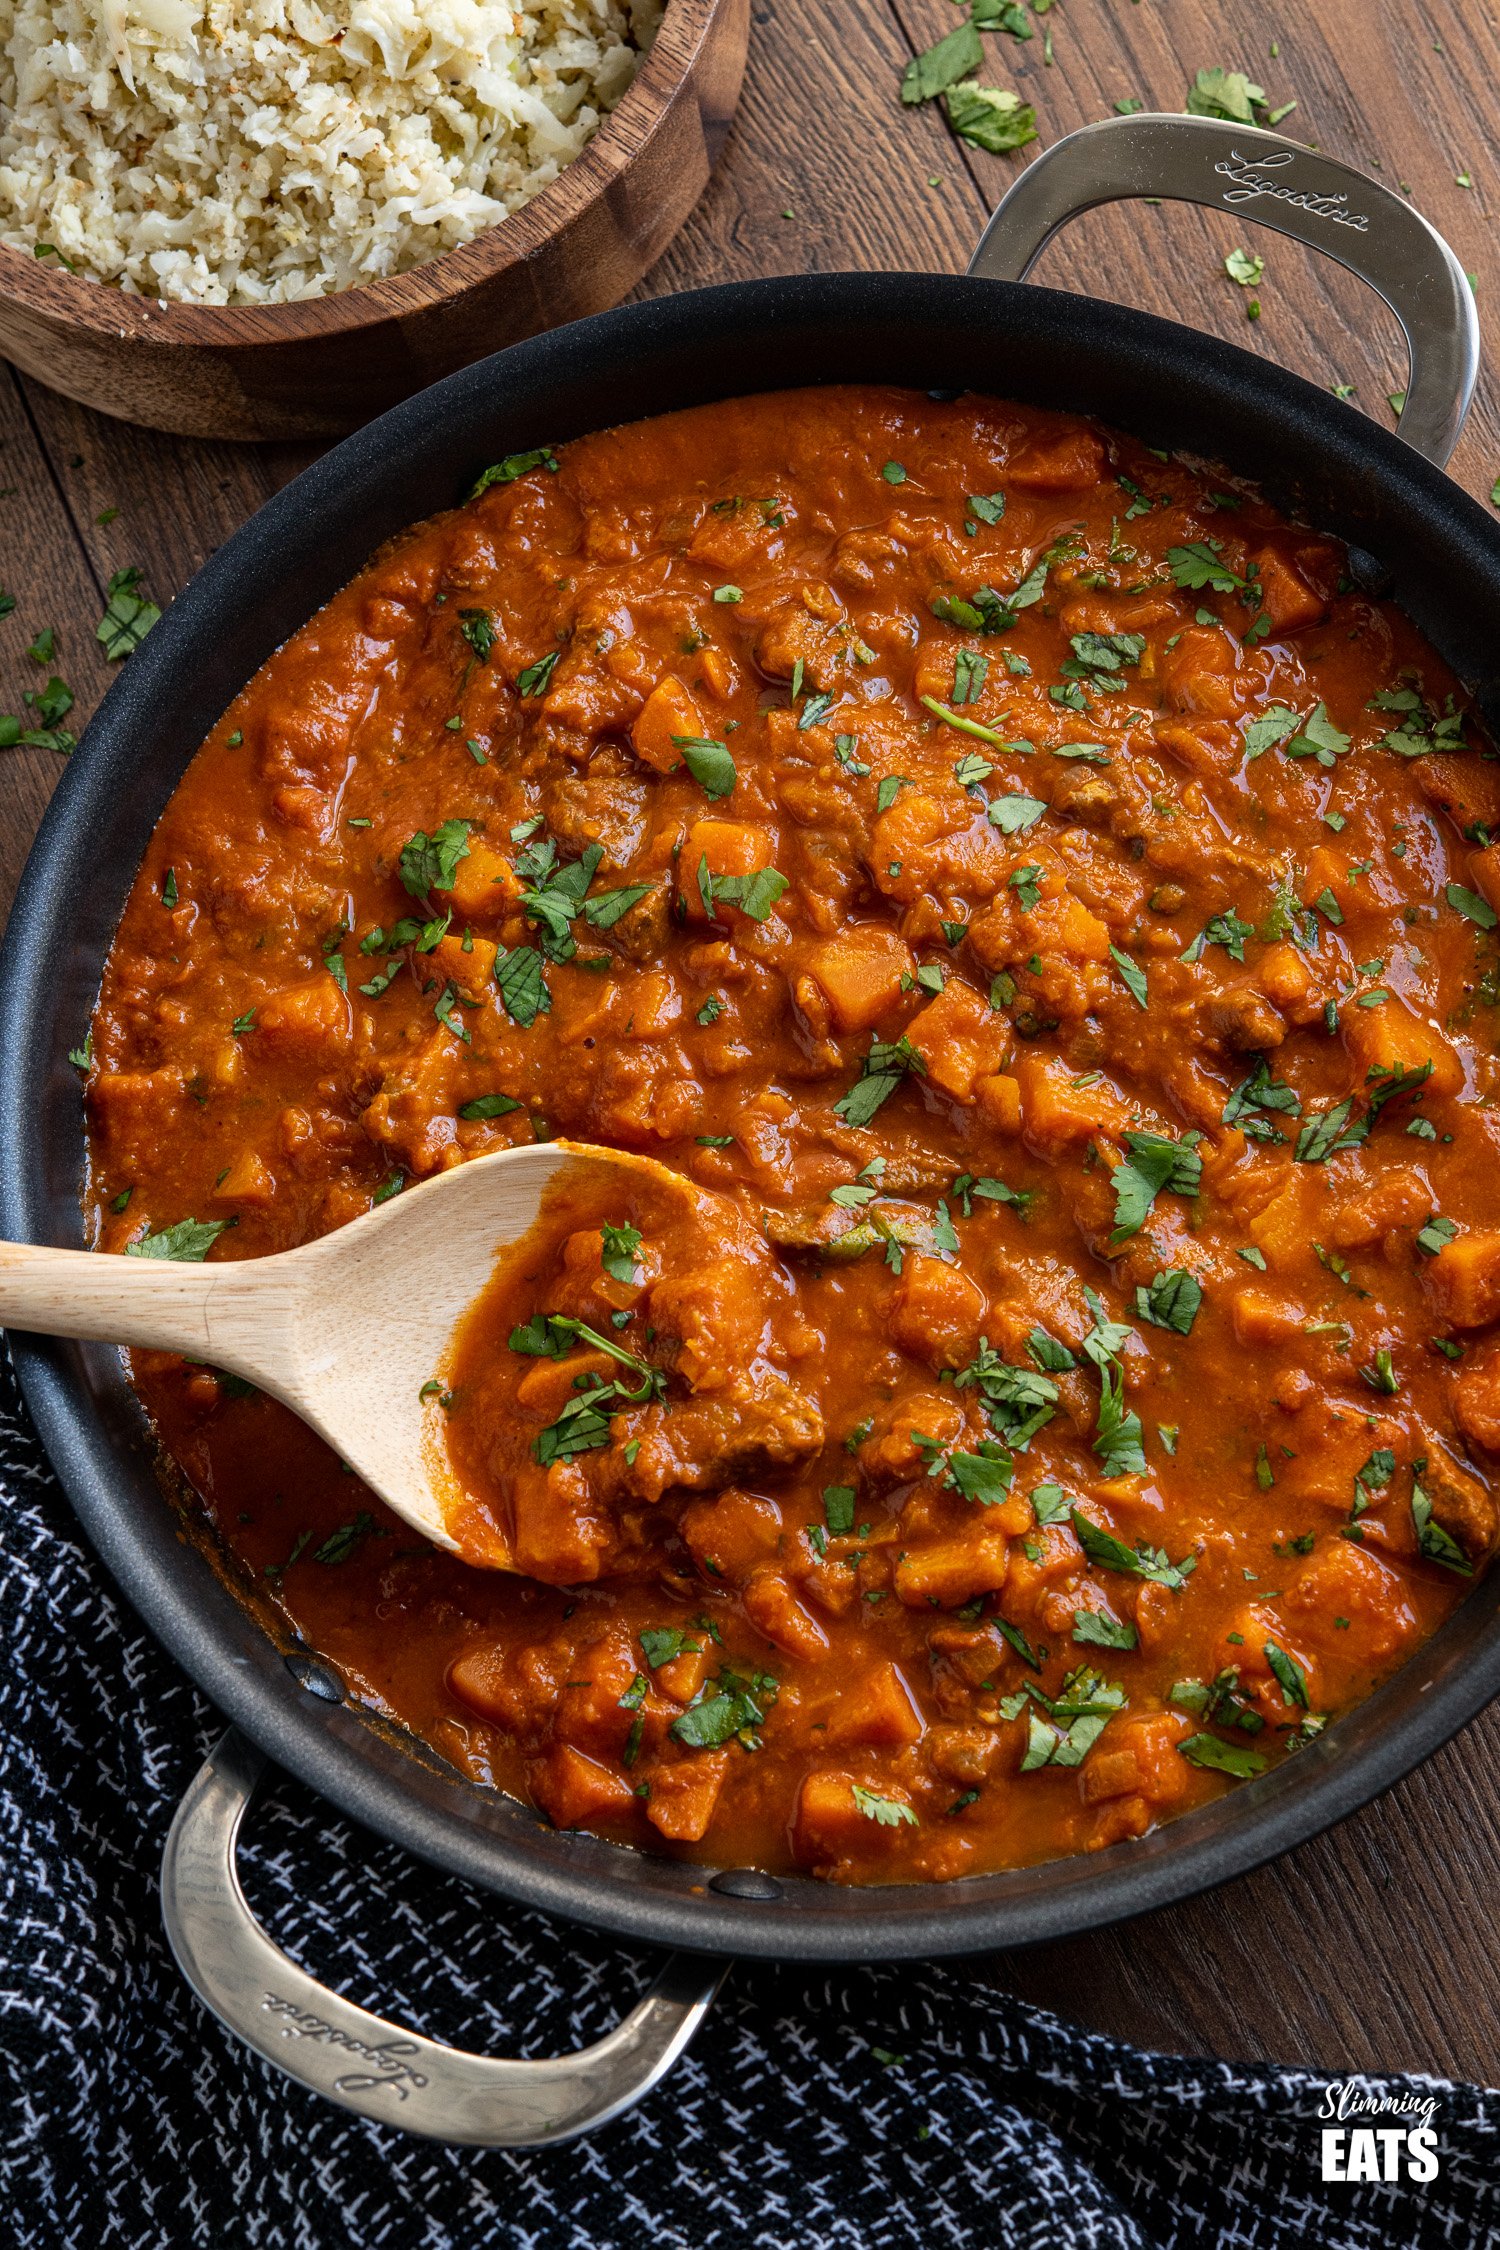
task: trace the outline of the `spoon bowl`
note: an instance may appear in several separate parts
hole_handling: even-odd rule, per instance
[[[348,1225],[293,1250],[261,1258],[208,1264],[0,1243],[0,1325],[13,1329],[169,1351],[243,1377],[296,1412],[393,1511],[437,1546],[460,1552],[446,1519],[454,1489],[442,1442],[438,1386],[462,1316],[492,1277],[498,1257],[531,1229],[549,1186],[564,1172],[594,1163],[630,1171],[691,1195],[691,1184],[648,1158],[558,1140],[473,1159],[401,1193]],[[506,1539],[492,1531],[481,1553],[467,1537],[461,1550],[468,1561],[499,1569],[517,1567]]]

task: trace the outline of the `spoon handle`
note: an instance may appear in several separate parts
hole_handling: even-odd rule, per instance
[[[256,1379],[278,1363],[292,1291],[269,1270],[275,1259],[209,1265],[0,1242],[0,1327],[176,1352]]]

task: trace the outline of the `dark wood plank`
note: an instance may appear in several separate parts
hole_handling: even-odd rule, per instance
[[[107,684],[108,668],[93,630],[103,610],[102,592],[46,450],[14,371],[0,365],[0,522],[4,529],[0,584],[18,605],[0,624],[0,709],[34,723],[23,696],[42,688],[53,671],[72,685],[77,703],[63,724],[77,732]],[[0,898],[8,907],[36,826],[61,769],[61,759],[52,751],[18,747],[0,754]],[[56,656],[49,668],[32,661],[25,652],[49,625],[55,634]]]
[[[974,1965],[975,1974],[1098,2027],[1162,2048],[1363,2068],[1414,2067],[1493,2081],[1500,2038],[1500,1962],[1472,1934],[1487,1927],[1500,1830],[1500,1712],[1493,1712],[1386,1798],[1327,1837],[1210,1897],[1097,1937]],[[1500,78],[1500,20],[1462,0],[1414,0],[1399,10],[1328,0],[1315,12],[1283,0],[1064,0],[1044,19],[1054,46],[993,38],[986,77],[1034,101],[1044,145],[1132,93],[1154,108],[1179,109],[1197,67],[1244,67],[1278,101],[1299,100],[1286,129],[1407,185],[1477,276],[1481,311],[1500,298],[1500,134],[1489,95]],[[844,268],[961,270],[987,210],[1026,159],[985,157],[954,142],[935,109],[903,112],[896,89],[909,53],[957,21],[950,0],[874,0],[854,10],[823,0],[756,0],[749,76],[722,166],[693,218],[641,288],[644,295],[755,274]],[[309,454],[215,446],[130,430],[0,374],[0,475],[8,543],[0,580],[22,603],[0,629],[1,709],[41,676],[23,653],[38,624],[54,623],[81,720],[109,675],[92,635],[109,571],[135,561],[163,599]],[[1037,277],[1196,323],[1324,382],[1356,382],[1356,404],[1389,421],[1386,394],[1406,380],[1398,330],[1369,292],[1326,262],[1226,217],[1181,208],[1094,213],[1049,251]],[[0,757],[0,899],[7,898],[58,762],[44,752]],[[1485,502],[1500,467],[1500,384],[1488,373],[1453,470]],[[1238,241],[1267,257],[1258,324],[1220,262]]]

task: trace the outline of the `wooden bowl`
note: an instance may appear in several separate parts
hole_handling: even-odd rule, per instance
[[[523,337],[614,305],[656,261],[702,193],[729,127],[745,66],[750,0],[669,0],[658,34],[630,89],[573,162],[528,205],[468,243],[408,272],[319,299],[269,306],[203,307],[127,295],[0,244],[0,354],[58,391],[114,417],[188,435],[252,439],[332,437],[355,428],[418,389]]]

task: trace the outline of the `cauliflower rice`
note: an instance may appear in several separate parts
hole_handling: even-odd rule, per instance
[[[317,297],[408,269],[473,238],[528,202],[572,160],[627,89],[662,15],[658,0],[135,0],[0,0],[0,240],[27,253],[50,244],[79,274],[135,294],[203,304],[258,304]]]

